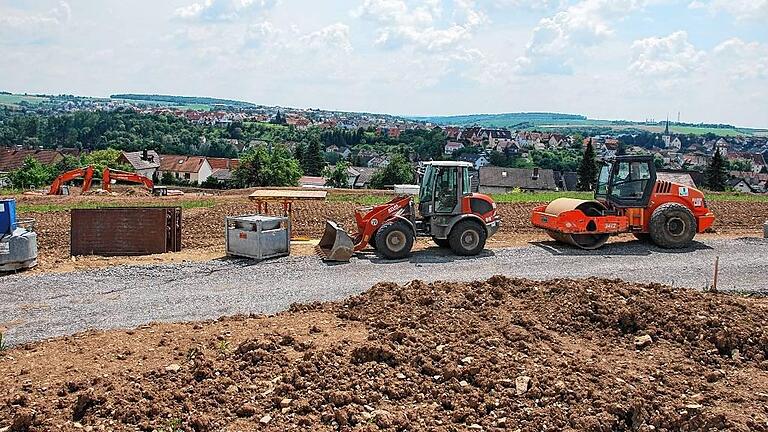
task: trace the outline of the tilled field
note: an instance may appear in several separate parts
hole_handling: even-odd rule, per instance
[[[204,250],[222,253],[224,248],[223,231],[223,221],[225,216],[255,213],[255,205],[245,197],[226,195],[206,198],[215,201],[214,207],[187,209],[183,211],[183,222],[182,247],[190,254]],[[56,269],[69,264],[69,234],[70,226],[69,211],[60,212],[26,213],[20,216],[36,218],[39,236],[40,270],[44,271]],[[333,219],[354,232],[354,210],[360,206],[352,202],[299,202],[294,205],[293,229],[295,235],[318,239],[322,235],[325,219]],[[759,234],[763,222],[768,216],[768,203],[712,202],[711,206],[717,217],[713,232],[726,235],[739,234]],[[499,232],[489,243],[490,247],[516,245],[532,239],[549,239],[541,231],[530,225],[530,211],[540,203],[503,203],[498,206],[503,223]],[[128,206],[143,205],[179,205],[183,200],[198,199],[192,196],[182,198],[114,197],[74,197],[62,199],[50,198],[22,198],[20,202],[46,203],[51,202],[58,203],[79,199],[87,201],[117,203]],[[277,206],[272,206],[269,210],[277,210]]]
[[[236,317],[201,323],[149,325],[130,331],[92,332],[16,348],[0,354],[0,429],[15,431],[83,430],[205,431],[288,430],[568,430],[593,431],[768,430],[768,333],[765,329],[768,301],[603,279],[534,281],[497,276],[474,283],[380,283],[365,293],[342,302],[293,306],[290,311],[270,317]]]

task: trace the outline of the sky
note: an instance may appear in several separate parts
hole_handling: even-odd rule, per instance
[[[0,91],[101,96],[117,93],[151,93],[238,99],[266,105],[412,115],[439,115],[538,111],[572,113],[600,119],[663,120],[666,116],[686,122],[726,123],[748,127],[768,127],[768,0],[146,0],[0,0]]]

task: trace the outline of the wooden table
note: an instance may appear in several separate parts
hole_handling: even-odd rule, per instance
[[[267,215],[269,202],[282,204],[282,216],[288,217],[292,225],[292,205],[294,201],[325,201],[328,192],[324,190],[305,190],[283,189],[259,189],[249,195],[249,199],[253,200],[257,205],[259,214]]]

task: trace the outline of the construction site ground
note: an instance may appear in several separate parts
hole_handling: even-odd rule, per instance
[[[718,218],[712,233],[699,236],[690,248],[670,252],[622,235],[598,251],[583,251],[552,242],[528,224],[532,203],[499,204],[504,226],[479,257],[463,258],[422,240],[410,259],[383,261],[371,252],[358,255],[348,264],[326,264],[314,255],[312,242],[296,242],[293,256],[259,263],[223,257],[223,217],[253,212],[255,206],[241,195],[178,197],[20,197],[21,217],[37,218],[42,263],[34,271],[0,277],[0,329],[5,347],[0,357],[0,431],[102,430],[109,431],[394,430],[592,430],[597,431],[768,430],[768,346],[766,285],[768,241],[762,238],[762,223],[768,216],[768,202],[710,202]],[[128,258],[69,257],[69,207],[100,205],[183,205],[183,252]],[[334,200],[324,203],[299,203],[294,206],[294,234],[312,239],[318,238],[328,217],[351,229],[355,200]],[[718,293],[700,291],[711,286],[719,258]]]
[[[167,262],[204,261],[224,257],[224,217],[256,213],[256,205],[247,198],[248,189],[215,196],[191,194],[179,197],[115,196],[72,196],[68,197],[16,196],[21,210],[20,217],[36,218],[39,238],[39,266],[30,273],[69,271],[125,264],[146,264]],[[139,257],[71,257],[69,251],[70,218],[68,209],[75,207],[118,206],[148,206],[182,206],[182,252]],[[293,235],[310,240],[292,244],[292,255],[314,255],[314,245],[322,234],[326,218],[336,220],[350,231],[354,231],[354,210],[372,196],[368,194],[336,196],[331,194],[327,201],[298,202],[293,205]],[[709,203],[717,218],[711,233],[698,236],[699,239],[762,236],[762,224],[768,217],[768,201],[758,202],[716,201]],[[542,231],[531,226],[530,219],[531,210],[542,202],[498,203],[499,213],[503,220],[500,231],[488,241],[486,246],[490,249],[518,246],[550,239]],[[420,239],[415,246],[416,250],[432,247],[431,241]],[[612,242],[634,240],[631,235],[612,237]],[[272,204],[269,211],[280,212],[280,205]]]

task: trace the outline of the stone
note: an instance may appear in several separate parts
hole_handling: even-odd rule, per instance
[[[529,388],[529,385],[531,378],[527,376],[518,376],[515,381],[516,393],[517,395],[521,395],[527,392]]]
[[[483,427],[478,424],[474,423],[468,426],[469,431],[470,430],[483,430]]]
[[[238,408],[238,409],[236,413],[239,417],[252,417],[256,412],[256,408],[251,404],[247,403]]]
[[[399,379],[404,379],[407,377],[404,374],[400,373],[399,373],[395,376]]]
[[[181,368],[182,367],[178,364],[174,364],[176,363],[172,364],[169,364],[169,365],[165,367],[165,370],[169,372],[178,372]]]
[[[473,357],[469,356],[468,356],[461,359],[461,363],[466,365],[467,364],[471,364],[474,359]]]
[[[636,337],[634,342],[636,349],[641,349],[651,344],[653,341],[652,337],[649,335],[642,335]]]
[[[267,414],[260,418],[259,422],[262,424],[267,424],[271,422],[272,418],[271,416]]]
[[[292,401],[293,400],[289,398],[285,398],[280,401],[280,407],[283,408],[288,407],[291,405]]]

